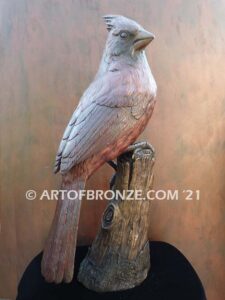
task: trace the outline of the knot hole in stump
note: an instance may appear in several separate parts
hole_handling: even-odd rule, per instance
[[[150,259],[148,237],[150,202],[146,197],[148,190],[152,189],[153,179],[154,151],[152,146],[146,142],[142,142],[141,146],[139,147],[140,142],[131,146],[131,151],[123,154],[117,159],[117,171],[112,191],[116,191],[141,190],[143,198],[131,200],[127,198],[123,199],[116,197],[112,200],[108,204],[103,215],[100,229],[87,255],[80,265],[78,279],[83,285],[92,290],[100,292],[115,291],[132,288],[140,284],[147,276],[150,266]]]

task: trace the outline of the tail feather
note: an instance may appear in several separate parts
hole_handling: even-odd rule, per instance
[[[81,178],[77,178],[71,182],[63,182],[62,187],[63,190],[67,190],[65,191],[62,198],[58,200],[55,214],[50,231],[46,244],[43,255],[42,262],[42,274],[48,282],[52,282],[59,283],[63,281],[69,282],[73,279],[74,264],[75,252],[76,248],[77,234],[80,211],[81,203],[79,197],[75,199],[70,199],[68,193],[70,190],[74,190],[78,192],[84,188],[85,184],[85,180]]]

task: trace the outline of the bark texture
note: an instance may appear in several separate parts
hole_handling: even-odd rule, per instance
[[[107,206],[103,215],[100,229],[87,255],[81,264],[78,276],[78,280],[86,287],[95,291],[101,292],[122,290],[132,288],[140,284],[146,277],[150,268],[150,261],[148,237],[149,217],[150,201],[146,198],[147,192],[152,188],[153,180],[154,151],[151,149],[144,149],[138,148],[132,153],[127,153],[120,156],[117,161],[117,170],[114,184],[112,188],[114,191],[118,190],[123,193],[127,191],[136,191],[138,197],[132,196],[133,200],[129,200],[130,196],[128,192],[126,200],[122,200],[121,197],[115,197]],[[139,201],[140,197],[145,199]]]

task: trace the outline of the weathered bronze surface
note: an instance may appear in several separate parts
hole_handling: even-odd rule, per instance
[[[209,300],[221,300],[225,294],[224,277],[225,237],[224,233],[225,189],[224,179],[225,111],[224,59],[225,47],[225,1],[180,0],[174,1],[141,0],[86,1],[44,0],[40,1],[20,0],[0,0],[0,11],[0,95],[0,133],[1,137],[0,150],[0,217],[1,223],[0,244],[0,297],[14,300],[18,283],[26,267],[34,256],[43,249],[54,212],[56,201],[38,200],[43,190],[55,190],[60,184],[61,176],[52,176],[52,164],[58,144],[66,124],[85,89],[92,80],[98,66],[107,32],[102,24],[101,16],[109,12],[122,14],[133,18],[155,33],[157,39],[146,50],[158,87],[158,100],[150,125],[145,130],[140,140],[150,140],[157,150],[157,163],[154,169],[155,178],[154,189],[158,190],[179,189],[181,197],[178,201],[152,201],[151,214],[151,239],[165,241],[171,243],[183,252],[197,271],[204,285]],[[82,245],[91,243],[96,233],[102,213],[106,205],[105,201],[83,201],[79,224],[78,243]],[[87,189],[108,189],[108,179],[113,171],[105,164],[88,180]],[[201,189],[201,200],[185,201],[181,191]],[[25,200],[25,192],[33,188],[37,193],[37,199],[33,201]]]
[[[78,276],[79,281],[88,288],[99,292],[114,291],[122,290],[132,288],[141,283],[147,276],[150,266],[149,244],[148,232],[150,216],[149,215],[151,202],[147,197],[147,192],[152,189],[153,179],[153,175],[154,153],[152,149],[146,148],[138,148],[133,152],[121,155],[118,159],[117,169],[113,191],[128,192],[126,198],[121,199],[116,197],[108,204],[103,215],[100,229],[86,257],[81,264]],[[143,191],[139,194],[128,195],[131,192],[138,192]]]
[[[108,15],[103,17],[109,32],[101,63],[95,78],[83,95],[77,108],[73,114],[61,141],[55,162],[55,172],[61,171],[62,181],[61,189],[67,191],[74,190],[78,191],[84,189],[86,180],[102,165],[106,162],[114,159],[128,148],[144,130],[152,114],[155,103],[156,90],[157,88],[144,51],[147,45],[154,39],[154,35],[146,30],[140,25],[134,21],[125,17],[116,15]],[[57,202],[57,208],[44,251],[42,262],[42,273],[47,281],[58,283],[62,281],[70,282],[73,277],[74,260],[81,203],[79,197],[72,201],[64,194]]]

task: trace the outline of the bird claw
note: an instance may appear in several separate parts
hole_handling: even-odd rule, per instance
[[[133,160],[135,157],[135,155],[140,149],[145,150],[143,149],[148,149],[153,153],[155,153],[154,147],[149,143],[146,141],[139,141],[129,146],[125,152],[126,153],[133,152],[132,157]]]

